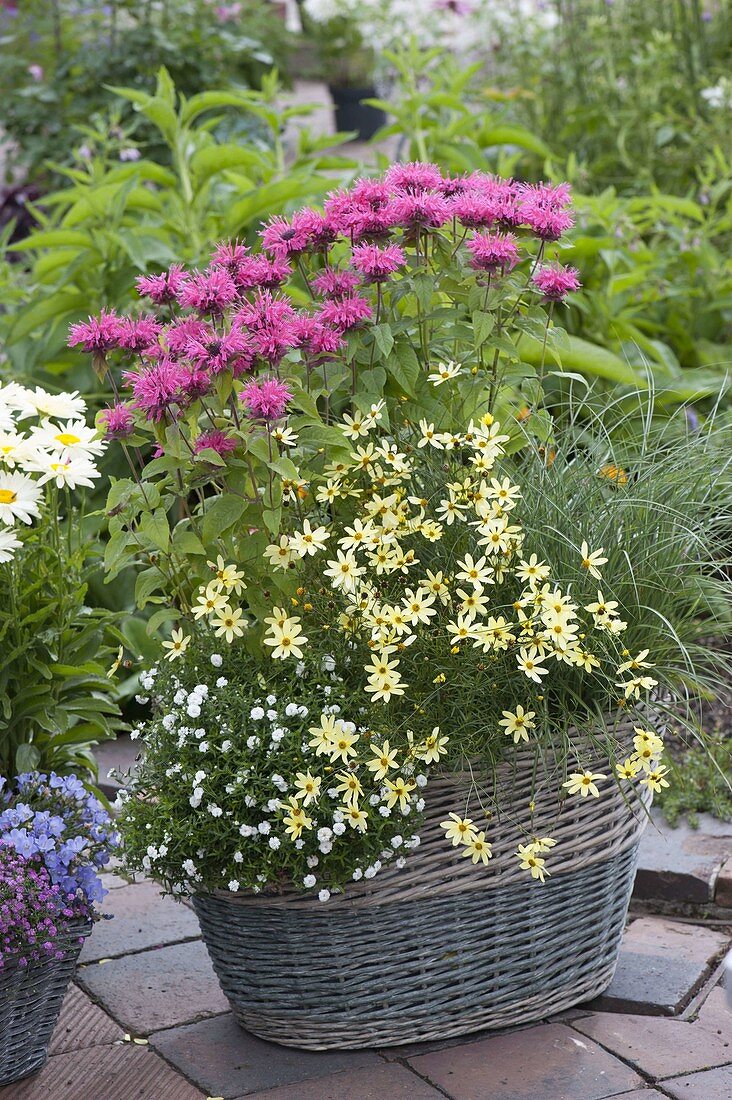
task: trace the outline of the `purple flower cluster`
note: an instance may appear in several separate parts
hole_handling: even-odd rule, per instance
[[[13,849],[25,860],[39,860],[48,872],[50,879],[65,895],[79,899],[88,906],[101,901],[105,893],[98,873],[109,861],[111,853],[119,846],[119,838],[108,813],[99,800],[88,792],[81,781],[75,777],[32,772],[18,776],[9,789],[4,779],[0,779],[0,845]]]
[[[133,435],[136,414],[156,423],[175,423],[193,405],[226,384],[220,377],[264,376],[263,387],[276,378],[287,354],[296,353],[309,371],[344,353],[350,331],[368,325],[378,313],[373,300],[389,280],[398,280],[409,265],[406,249],[413,248],[419,260],[430,235],[448,233],[457,243],[452,251],[467,279],[494,280],[504,277],[525,258],[533,262],[532,251],[521,246],[533,240],[540,261],[547,245],[558,240],[573,224],[568,185],[527,184],[478,172],[456,177],[446,176],[434,163],[395,163],[381,179],[363,179],[326,197],[323,213],[307,208],[287,217],[273,216],[260,232],[258,252],[237,241],[218,244],[206,269],[192,272],[173,264],[167,272],[139,277],[138,292],[160,310],[159,316],[121,317],[110,310],[71,327],[69,343],[101,357],[113,350],[138,357],[137,365],[124,373],[128,398],[101,415],[108,437],[124,438]],[[540,270],[529,285],[548,301],[559,301],[580,284],[556,267]],[[307,282],[313,302],[304,308],[282,288],[297,268]],[[262,403],[244,398],[245,415],[261,420],[286,413],[286,402],[276,402],[264,417]],[[194,455],[211,448],[209,443],[194,443]],[[230,447],[220,440],[219,454]]]
[[[61,886],[52,882],[48,871],[38,859],[30,861],[0,842],[0,972],[11,962],[22,968],[37,960],[63,958],[70,931],[70,922],[78,918],[89,919],[89,908],[71,892],[65,892]]]

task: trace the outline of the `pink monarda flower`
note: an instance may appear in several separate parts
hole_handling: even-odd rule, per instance
[[[545,241],[556,241],[574,224],[574,218],[566,208],[571,200],[570,185],[560,184],[555,186],[540,184],[538,185],[521,185],[518,196],[519,204],[518,208],[522,224],[531,230],[536,236]]]
[[[103,410],[99,415],[99,422],[104,427],[105,436],[109,439],[121,439],[128,438],[134,432],[134,418],[129,406],[119,403]]]
[[[251,364],[253,357],[251,345],[245,333],[234,327],[229,332],[220,335],[207,326],[205,331],[191,338],[185,348],[186,357],[194,362],[199,368],[218,375],[236,363],[240,372],[244,371]]]
[[[326,252],[337,236],[328,218],[323,214],[311,209],[306,208],[295,213],[292,219],[293,226],[297,228],[298,232],[304,235],[308,242],[308,250],[316,252]]]
[[[141,296],[150,298],[155,304],[168,304],[176,300],[188,276],[180,264],[173,264],[166,272],[149,276],[139,276],[136,281],[136,285],[138,292]]]
[[[370,303],[364,298],[354,295],[335,300],[330,300],[324,303],[320,311],[320,319],[326,326],[330,326],[338,332],[346,332],[361,325],[372,317],[372,309]]]
[[[236,241],[230,242],[221,241],[216,247],[211,257],[210,265],[211,269],[223,268],[236,282],[236,275],[239,265],[251,255],[248,247]]]
[[[467,248],[471,255],[470,263],[473,268],[492,273],[498,270],[509,271],[519,262],[520,256],[516,238],[511,234],[487,234],[475,234],[467,243]]]
[[[172,405],[180,403],[183,397],[181,386],[184,376],[182,368],[171,359],[164,359],[154,365],[144,368],[138,372],[125,372],[123,377],[132,390],[133,398],[132,407],[141,409],[149,420],[160,421]]]
[[[241,291],[257,288],[268,289],[275,289],[280,286],[288,279],[292,272],[290,265],[285,258],[271,257],[259,254],[247,257],[241,261],[233,277],[237,287]]]
[[[296,345],[296,336],[293,330],[293,323],[296,316],[295,310],[286,298],[276,296],[267,291],[260,291],[253,302],[245,302],[235,317],[235,323],[246,330],[251,348],[254,354],[274,366],[279,362],[287,351]]]
[[[186,355],[189,344],[194,340],[204,340],[209,327],[204,322],[197,318],[190,316],[169,326],[165,331],[165,342],[171,357],[182,357]]]
[[[304,224],[298,224],[294,217],[292,221],[280,216],[272,218],[265,226],[260,235],[262,246],[264,250],[279,258],[296,257],[303,253],[309,246],[309,234]]]
[[[213,387],[212,377],[207,371],[196,367],[189,368],[182,365],[180,379],[180,390],[190,402],[210,394]],[[237,376],[236,371],[232,369],[232,375]]]
[[[236,440],[227,435],[223,430],[213,429],[199,435],[194,444],[194,453],[199,454],[204,450],[209,449],[214,451],[222,457],[234,451],[238,445]]]
[[[567,295],[578,290],[581,286],[579,278],[579,272],[574,268],[557,265],[540,266],[532,277],[533,284],[542,292],[546,300],[556,302],[562,301]]]
[[[491,227],[499,220],[502,210],[501,203],[489,195],[473,190],[464,190],[456,194],[451,201],[451,210],[452,216],[458,219],[462,225],[468,228],[478,228]]]
[[[282,418],[293,395],[285,384],[275,379],[268,379],[264,380],[252,379],[239,394],[239,399],[246,405],[249,416],[253,419],[259,419],[269,422],[275,421]]]
[[[87,322],[76,323],[71,325],[68,343],[69,348],[80,344],[84,351],[96,354],[102,354],[119,346],[121,336],[123,332],[123,322],[114,311],[108,311],[102,310],[98,317],[89,317]]]
[[[162,327],[159,322],[152,317],[144,316],[139,318],[126,317],[121,320],[121,331],[119,339],[119,347],[132,352],[143,352],[157,343]]]
[[[327,268],[312,279],[312,289],[318,294],[326,298],[337,299],[349,295],[359,284],[359,280],[355,273],[350,271],[339,271],[331,268]]]
[[[438,166],[425,162],[395,163],[386,173],[385,182],[388,187],[414,194],[418,194],[427,191],[441,191],[444,182],[442,173]]]
[[[183,285],[178,295],[178,300],[182,306],[191,308],[203,315],[221,315],[238,297],[237,287],[228,272],[219,267],[211,270],[192,274]]]
[[[344,341],[342,336],[332,328],[323,324],[316,316],[300,315],[293,324],[293,330],[297,341],[296,346],[301,347],[308,357],[318,358],[324,355],[333,354],[343,347]]]
[[[396,245],[392,244],[381,247],[374,244],[362,244],[354,247],[352,251],[352,265],[364,278],[368,283],[376,283],[385,281],[396,271],[406,263],[405,253]]]
[[[405,193],[394,198],[390,205],[396,223],[410,230],[438,228],[446,223],[451,217],[451,209],[449,201],[441,195],[426,192],[418,194]]]

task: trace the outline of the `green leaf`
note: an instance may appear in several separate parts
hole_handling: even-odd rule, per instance
[[[384,358],[388,357],[394,345],[394,339],[390,325],[384,322],[383,324],[375,325],[371,330],[376,346],[380,353]]]
[[[643,389],[648,389],[646,380],[628,364],[608,350],[575,336],[567,336],[559,352],[546,348],[545,364],[555,366],[562,370],[577,371],[581,373],[603,378],[616,383]],[[542,343],[528,334],[523,334],[519,346],[522,359],[533,366],[540,366],[542,358]]]
[[[207,545],[211,543],[240,519],[246,507],[246,501],[242,498],[228,494],[216,497],[206,510],[203,521],[202,530],[203,543]]]
[[[404,340],[397,340],[387,363],[387,371],[409,397],[415,397],[415,389],[420,373],[420,366],[417,356],[410,344]]]
[[[493,330],[495,323],[495,318],[494,314],[485,312],[481,310],[475,310],[472,315],[475,347],[478,348],[484,343]]]
[[[15,764],[16,772],[19,774],[35,770],[41,758],[41,754],[38,748],[34,745],[28,743],[24,743],[18,746],[15,756]]]
[[[160,508],[153,512],[149,512],[144,515],[140,524],[140,531],[144,537],[160,550],[167,552],[170,541],[170,533],[167,515],[164,509]]]

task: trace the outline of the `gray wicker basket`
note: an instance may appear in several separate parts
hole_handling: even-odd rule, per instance
[[[47,1060],[49,1044],[69,982],[74,973],[83,941],[92,931],[92,923],[81,920],[71,923],[67,936],[59,939],[59,947],[64,950],[64,959],[36,961],[21,969],[9,961],[0,973],[0,1086],[16,1081],[38,1071]]]
[[[476,867],[446,844],[439,822],[455,807],[466,806],[466,780],[458,775],[432,781],[422,842],[403,870],[389,869],[324,902],[295,892],[276,896],[216,893],[198,895],[192,899],[213,966],[238,1022],[250,1032],[284,1045],[316,1050],[397,1045],[533,1021],[598,995],[608,986],[614,972],[635,873],[638,846],[652,796],[646,787],[624,792],[609,782],[600,799],[536,796],[531,832],[558,840],[547,865],[552,874],[544,884],[528,879],[515,855],[518,820],[529,824],[531,777],[518,752],[514,766],[498,779],[512,784],[512,804],[487,827],[496,854],[487,867]]]

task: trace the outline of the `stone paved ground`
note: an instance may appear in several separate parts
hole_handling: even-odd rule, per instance
[[[35,1078],[0,1089],[0,1100],[244,1100],[580,1100],[659,1100],[730,1100],[732,1096],[732,1013],[719,979],[732,928],[720,922],[708,925],[650,915],[630,919],[616,976],[609,990],[595,1002],[533,1026],[399,1048],[352,1052],[306,1053],[270,1044],[242,1031],[234,1021],[215,978],[191,909],[160,896],[152,882],[127,883],[123,877],[108,875],[106,909],[115,919],[97,925],[83,952],[75,984],[70,988],[46,1066]]]

